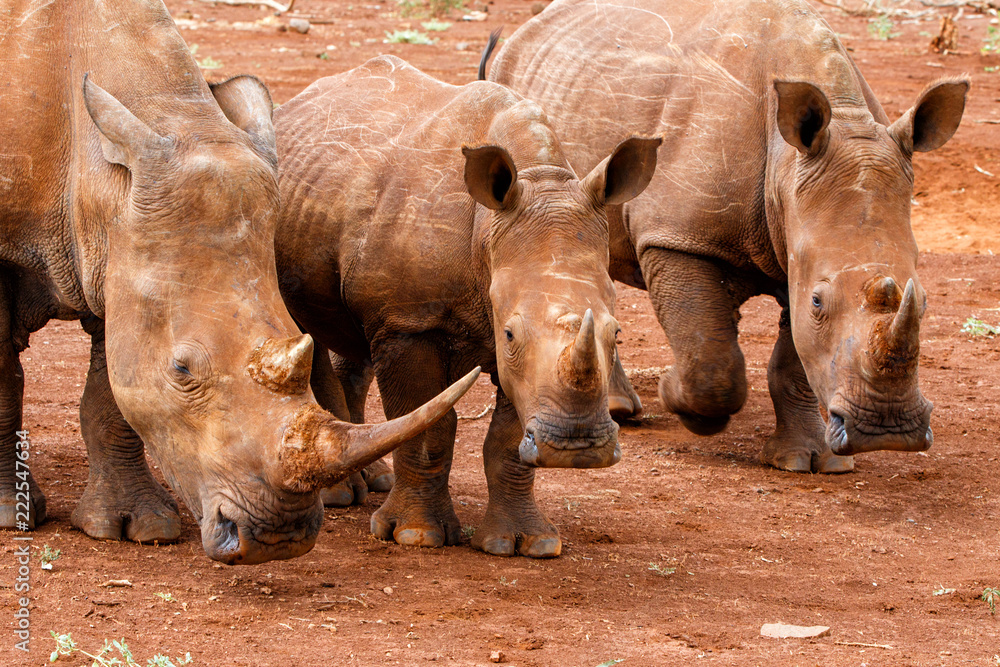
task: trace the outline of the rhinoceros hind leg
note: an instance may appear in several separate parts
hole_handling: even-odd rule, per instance
[[[9,295],[2,276],[0,274],[0,529],[32,530],[45,521],[46,513],[46,499],[30,472],[31,449],[29,436],[28,461],[18,465],[18,442],[22,440],[17,434],[22,429],[22,407],[24,380],[22,367],[19,360],[19,349],[15,348],[12,336],[12,316]],[[25,509],[24,482],[27,482],[27,521],[23,522]]]
[[[768,368],[768,384],[776,416],[776,426],[775,431],[763,448],[761,454],[761,462],[783,470],[807,473],[840,473],[853,471],[854,466],[853,457],[836,456],[828,447],[825,440],[825,428],[819,413],[818,401],[809,384],[792,340],[788,309],[783,309],[779,324],[779,335]]]
[[[83,321],[84,328],[92,337],[91,362],[80,408],[81,431],[88,450],[89,474],[88,484],[78,505],[71,515],[72,524],[93,538],[114,540],[127,539],[139,542],[171,542],[180,538],[181,522],[176,501],[152,476],[145,459],[143,443],[121,414],[112,394],[106,364],[103,321],[91,316]]]
[[[517,554],[538,558],[555,557],[561,554],[561,540],[557,529],[544,515],[537,505],[533,494],[534,470],[521,462],[518,447],[523,434],[514,406],[498,388],[496,406],[484,445],[484,457],[489,495],[489,500],[484,521],[472,536],[472,546],[493,555],[512,556]]]
[[[614,420],[620,422],[630,419],[637,419],[641,417],[643,409],[641,401],[631,384],[616,352],[615,361],[610,380],[608,400],[610,414]]]
[[[685,427],[698,435],[711,435],[725,429],[731,415],[742,409],[747,395],[745,360],[738,343],[739,306],[756,291],[751,283],[734,277],[716,262],[705,258],[660,248],[647,248],[641,256],[642,271],[659,321],[668,338],[676,360],[676,364],[661,376],[659,394],[664,407],[678,416]]]
[[[452,411],[419,436],[393,452],[395,481],[384,503],[371,517],[371,531],[377,537],[410,546],[438,547],[459,544],[462,527],[454,510],[448,487],[457,423],[456,412]],[[449,385],[449,378],[440,357],[438,341],[409,337],[404,341],[395,340],[385,343],[376,356],[376,375],[387,419],[393,419],[417,408]]]
[[[364,418],[364,404],[371,377],[370,372],[365,382],[352,382],[351,377],[364,370],[353,371],[354,368],[363,369],[360,363],[356,365],[330,352],[318,343],[314,341],[314,353],[310,384],[319,405],[342,420],[361,424]],[[334,486],[322,489],[320,494],[325,507],[345,507],[362,503],[366,500],[370,487],[362,472],[354,474]],[[357,411],[360,400],[360,413]]]
[[[343,389],[351,421],[355,423],[365,423],[365,406],[368,392],[374,376],[374,369],[370,363],[359,363],[351,361],[334,353],[329,354],[333,371]],[[366,483],[369,492],[387,492],[391,490],[395,477],[389,464],[380,459],[362,470],[360,474]]]

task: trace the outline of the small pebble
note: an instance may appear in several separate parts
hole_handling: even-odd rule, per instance
[[[498,650],[491,652],[489,660],[493,663],[501,663],[506,661],[506,655],[501,651]]]
[[[289,27],[294,30],[302,34],[305,34],[309,32],[311,26],[309,21],[305,19],[299,18],[294,18],[289,21]]]
[[[393,594],[393,590],[391,587],[387,586],[382,589],[385,594],[390,596]]]

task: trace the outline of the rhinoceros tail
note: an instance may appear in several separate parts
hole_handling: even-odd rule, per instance
[[[498,42],[504,26],[500,26],[490,33],[487,45],[484,47],[479,64],[477,80],[483,81],[486,80],[486,66]]]

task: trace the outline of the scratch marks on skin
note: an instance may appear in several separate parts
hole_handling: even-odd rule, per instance
[[[55,3],[55,0],[42,0],[44,1],[34,3],[29,7],[29,11],[16,23],[15,27],[20,28],[37,13]]]
[[[607,3],[594,0],[592,4],[596,13],[597,12],[605,13],[606,18],[609,11],[613,9],[619,9],[636,13],[641,14],[653,20],[657,20],[662,23],[668,33],[667,43],[672,42],[674,38],[674,33],[669,23],[665,17],[652,11],[629,5]]]

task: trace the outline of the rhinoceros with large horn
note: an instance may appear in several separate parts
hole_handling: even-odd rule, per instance
[[[560,554],[559,532],[536,505],[533,494],[534,467],[600,467],[619,460],[618,428],[609,413],[609,378],[617,365],[613,283],[608,274],[607,206],[633,199],[653,176],[659,139],[624,138],[581,179],[570,169],[540,107],[500,86],[482,81],[456,87],[439,82],[394,57],[384,55],[346,73],[319,80],[276,111],[282,214],[275,240],[281,291],[294,317],[318,342],[358,368],[373,367],[387,417],[404,413],[476,364],[483,366],[496,386],[496,405],[483,449],[489,495],[485,519],[472,544],[490,553],[542,557]],[[394,454],[396,483],[371,522],[374,535],[409,545],[434,546],[457,543],[462,531],[447,488],[457,423],[454,412]],[[349,404],[358,415],[372,375],[340,373]]]
[[[778,339],[767,373],[778,425],[760,454],[763,461],[784,470],[832,472],[853,470],[853,454],[879,449],[919,451],[932,445],[931,406],[918,387],[919,324],[926,301],[916,270],[918,252],[910,226],[913,154],[943,146],[960,124],[969,83],[965,78],[942,80],[927,87],[903,116],[891,123],[855,64],[826,22],[804,0],[556,0],[506,41],[489,76],[544,106],[574,168],[585,170],[597,163],[621,133],[663,133],[665,144],[656,174],[643,196],[609,209],[613,278],[648,291],[677,362],[660,380],[659,396],[690,430],[704,435],[721,431],[747,398],[745,363],[736,338],[740,305],[753,295],[772,294],[782,307]]]
[[[15,456],[22,416],[23,373],[19,358],[31,334],[51,319],[79,319],[92,340],[90,368],[79,412],[90,465],[88,485],[71,518],[74,525],[95,538],[172,541],[180,535],[176,502],[153,478],[144,458],[144,442],[169,482],[199,521],[204,548],[212,558],[229,563],[253,563],[299,555],[312,548],[323,516],[317,492],[383,455],[444,415],[474,380],[474,373],[414,414],[378,427],[345,424],[319,409],[309,388],[314,343],[296,327],[281,300],[274,265],[273,242],[278,206],[277,169],[271,99],[264,85],[252,77],[237,77],[209,88],[160,0],[36,1],[9,3],[0,11],[0,58],[7,77],[0,104],[0,179],[4,195],[0,219],[0,528],[31,528],[45,519],[45,497]]]

